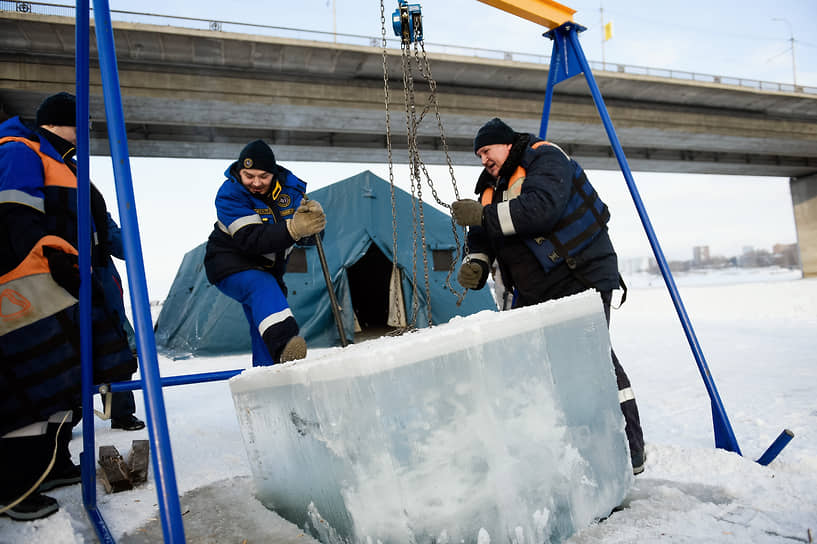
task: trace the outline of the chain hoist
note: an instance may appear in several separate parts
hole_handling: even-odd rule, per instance
[[[459,194],[438,105],[436,83],[432,76],[423,40],[422,19],[419,5],[410,5],[404,0],[399,0],[399,6],[392,16],[393,32],[401,38],[401,67],[403,83],[408,157],[412,206],[412,285],[416,286],[413,291],[410,327],[415,327],[419,305],[419,294],[417,288],[417,245],[419,236],[422,246],[422,251],[427,317],[428,323],[432,326],[430,282],[428,267],[428,251],[425,232],[423,192],[422,181],[424,177],[436,204],[450,210],[450,205],[441,200],[426,166],[421,158],[417,142],[419,126],[429,111],[433,111],[439,132],[441,147],[445,156],[455,196],[459,200]],[[389,105],[390,97],[388,74],[385,10],[384,0],[381,0],[381,32],[383,51],[384,97],[386,115],[386,142],[388,150],[389,174],[392,193],[393,235],[393,255],[397,255],[397,225],[394,192],[393,160]],[[458,291],[451,281],[457,263],[462,259],[465,250],[462,246],[456,224],[452,218],[451,226],[456,248],[455,255],[447,275],[445,285],[457,298],[457,305],[462,303],[466,290]],[[429,85],[428,97],[422,111],[417,111],[414,83],[414,69]],[[397,299],[394,298],[395,310],[399,312]],[[398,267],[393,261],[393,276]]]

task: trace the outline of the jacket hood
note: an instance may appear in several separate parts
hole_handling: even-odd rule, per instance
[[[240,182],[239,174],[238,161],[234,161],[234,162],[230,164],[224,173],[225,178],[235,182]]]
[[[0,138],[7,137],[16,137],[25,138],[34,141],[40,142],[40,151],[54,159],[59,161],[64,162],[61,154],[56,151],[53,145],[44,138],[40,138],[36,130],[23,123],[19,116],[15,116],[0,124]]]
[[[34,130],[23,123],[19,116],[15,116],[0,124],[0,137],[10,137],[8,136],[16,137],[31,138],[31,136],[35,134]]]

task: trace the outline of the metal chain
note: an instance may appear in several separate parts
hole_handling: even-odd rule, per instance
[[[441,144],[449,171],[456,200],[460,199],[452,162],[449,152],[439,108],[437,97],[437,85],[432,75],[427,53],[424,46],[424,41],[420,40],[415,46],[415,53],[414,57],[418,72],[425,78],[429,86],[429,95],[423,114],[431,107],[433,108],[439,131]],[[455,256],[448,271],[445,284],[447,289],[457,296],[457,306],[461,304],[467,292],[467,289],[458,290],[453,284],[452,279],[456,265],[467,256],[468,248],[464,241],[461,246],[459,233],[452,214],[451,221],[451,228],[455,241]],[[450,210],[451,206],[439,199],[431,178],[423,163],[422,167],[433,196],[438,204]],[[422,59],[419,52],[422,51]]]
[[[427,244],[426,239],[422,179],[424,177],[434,199],[441,206],[450,210],[450,205],[441,200],[425,164],[421,159],[417,142],[418,128],[428,112],[433,110],[438,127],[441,145],[449,171],[456,199],[460,198],[452,163],[439,110],[436,81],[432,77],[427,53],[419,33],[420,28],[416,28],[413,38],[414,48],[412,53],[410,44],[401,41],[401,65],[403,80],[408,156],[412,207],[412,279],[413,291],[411,316],[407,326],[415,328],[419,310],[419,295],[417,287],[417,253],[418,233],[421,242],[428,326],[432,325],[431,295]],[[397,228],[392,159],[387,62],[384,0],[381,0],[381,31],[383,50],[384,89],[386,116],[386,136],[388,151],[390,181],[392,185],[393,242],[395,260],[393,270],[396,266]],[[458,291],[451,281],[456,265],[467,253],[467,245],[461,242],[457,226],[452,217],[451,224],[455,242],[456,252],[445,281],[446,288],[456,296],[458,307],[462,302],[467,290]],[[417,112],[412,61],[420,75],[429,85],[429,95],[421,112]]]
[[[396,278],[398,287],[402,288],[401,276],[397,263],[397,225],[396,202],[393,167],[389,104],[390,100],[390,94],[388,80],[386,24],[384,0],[381,0],[380,5],[383,66],[384,98],[386,129],[386,140],[388,155],[388,162],[392,216],[393,241],[392,252],[392,278]],[[393,301],[394,314],[399,324],[404,320],[404,309],[400,303],[400,297],[394,296]]]
[[[413,78],[411,74],[410,55],[410,44],[401,43],[401,63],[403,80],[407,143],[410,179],[410,191],[412,206],[412,285],[414,285],[412,300],[412,310],[410,322],[412,326],[416,326],[416,322],[419,309],[419,295],[417,287],[417,250],[418,206],[422,205],[422,194],[419,179],[418,149],[416,139],[417,122]],[[425,241],[423,232],[423,249],[425,252]],[[419,198],[416,191],[420,187]]]

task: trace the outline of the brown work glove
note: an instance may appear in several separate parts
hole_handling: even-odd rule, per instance
[[[481,288],[484,281],[485,267],[480,263],[476,261],[469,261],[463,263],[458,273],[457,279],[460,285],[468,289],[473,289],[475,290]]]
[[[454,220],[461,226],[480,226],[482,222],[483,207],[481,203],[474,200],[464,199],[453,202],[451,207]]]
[[[296,210],[291,219],[286,222],[289,233],[293,240],[297,241],[302,238],[316,234],[322,231],[326,224],[326,217],[321,206],[317,201],[304,199]]]

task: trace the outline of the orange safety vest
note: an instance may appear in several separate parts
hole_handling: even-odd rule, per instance
[[[40,143],[21,137],[11,137],[6,137],[0,138],[0,145],[10,141],[14,141],[22,143],[28,147],[38,155],[42,161],[44,172],[44,184],[47,186],[56,186],[77,189],[77,184],[76,177],[69,167],[63,162],[59,161],[44,153],[40,149]]]
[[[55,282],[44,249],[53,248],[68,254],[77,255],[77,249],[63,237],[52,232],[41,237],[14,268],[0,277],[0,363],[3,367],[0,376],[0,412],[4,416],[0,422],[0,435],[31,422],[44,420],[56,411],[70,409],[79,404],[81,383],[80,346],[77,299]],[[94,294],[91,310],[92,347],[95,383],[126,379],[136,370],[136,361],[128,346],[125,332]],[[66,164],[42,152],[39,143],[20,137],[0,137],[0,145],[10,142],[20,142],[36,153],[41,160],[43,169],[43,198],[33,197],[22,191],[4,190],[0,196],[5,204],[16,204],[36,209],[44,215],[46,225],[55,220],[58,228],[70,228],[70,224],[60,227],[61,217],[46,216],[46,210],[63,203],[69,215],[75,201],[76,177]]]
[[[58,237],[49,235],[41,238],[27,256],[16,268],[0,277],[0,336],[1,336],[52,315],[76,303],[77,299],[56,283],[51,275],[47,260],[43,252],[44,247],[52,247],[64,252],[76,255],[76,250],[64,240]]]
[[[518,166],[511,176],[508,183],[508,187],[504,193],[509,196],[504,200],[509,200],[518,196],[521,191],[521,184],[524,180],[526,176],[526,171],[520,166]],[[493,203],[494,187],[487,187],[483,192],[481,196],[481,202],[483,206]],[[538,141],[530,146],[535,149],[543,145],[553,145],[549,142],[545,141]],[[518,186],[515,185],[519,182]]]
[[[53,280],[47,260],[43,252],[45,247],[51,247],[76,256],[78,251],[64,239],[53,235],[48,235],[41,238],[17,267],[0,277],[0,336],[54,314],[76,303],[77,299],[72,296]],[[12,141],[23,143],[38,155],[43,164],[44,186],[76,189],[76,177],[67,165],[42,152],[39,143],[22,137],[0,137],[0,145]],[[23,205],[32,206],[32,199],[18,202]],[[44,214],[44,206],[40,206],[38,210]],[[7,198],[5,202],[14,202]]]

